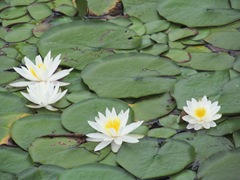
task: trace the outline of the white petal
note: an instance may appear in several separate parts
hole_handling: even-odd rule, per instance
[[[30,73],[26,73],[24,70],[24,69],[19,68],[15,67],[13,69],[19,74],[26,79],[33,81],[37,81],[38,79],[31,74]]]
[[[222,116],[222,114],[216,114],[210,119],[213,121],[221,118]]]
[[[112,138],[104,134],[100,133],[90,133],[85,135],[88,136],[86,137],[97,139],[101,139],[105,141],[105,140],[108,141],[112,140]]]
[[[103,140],[102,139],[92,138],[86,138],[86,141],[93,142],[102,142]]]
[[[114,153],[117,153],[121,146],[121,145],[116,144],[114,141],[111,143],[111,148]]]
[[[198,130],[202,128],[202,125],[200,124],[195,124],[194,127],[195,130]]]
[[[216,123],[214,121],[210,121],[209,123],[210,127],[216,127]]]
[[[58,111],[58,109],[51,106],[52,105],[49,105],[45,106],[45,108],[51,111]]]
[[[210,124],[207,122],[205,122],[202,124],[205,129],[209,129],[210,128]]]
[[[186,115],[182,117],[183,120],[187,122],[188,122],[193,119],[193,117],[188,115]]]
[[[57,69],[61,61],[60,59],[60,55],[58,55],[51,64],[51,65],[48,63],[45,65],[50,68],[49,71],[49,72],[50,77]],[[49,67],[50,66],[52,67]]]
[[[121,120],[121,126],[119,127],[123,127],[126,126],[129,116],[129,110],[128,108],[125,112],[121,111],[118,116],[119,116],[119,117]]]
[[[24,87],[35,84],[37,82],[33,81],[21,81],[19,82],[14,82],[9,84],[10,86],[15,87]]]
[[[104,148],[112,142],[113,141],[103,141],[100,143],[95,147],[94,151],[98,151]]]
[[[36,104],[39,104],[37,100],[33,98],[28,94],[24,92],[20,92],[25,98],[32,102]]]
[[[136,134],[129,134],[126,136],[134,137],[132,138],[140,139],[144,137],[144,135]]]
[[[122,138],[123,137],[116,137],[118,138],[114,138],[114,142],[119,145],[121,145],[123,141]]]
[[[91,127],[100,132],[102,132],[102,130],[98,123],[92,121],[88,121],[88,123]]]
[[[71,70],[72,72],[73,68],[65,70],[62,70],[52,75],[49,79],[49,81],[55,81],[60,79],[68,75],[70,72]]]
[[[189,129],[193,129],[195,125],[196,124],[188,124],[186,128]]]
[[[135,122],[128,125],[124,127],[122,131],[122,135],[125,135],[129,133],[139,127],[143,122],[144,121],[137,121],[139,122]]]
[[[40,105],[25,105],[28,107],[37,109],[38,108],[42,108],[42,106]]]
[[[123,136],[121,137],[122,141],[130,143],[137,143],[140,141],[138,139],[131,136],[125,135],[127,136]]]

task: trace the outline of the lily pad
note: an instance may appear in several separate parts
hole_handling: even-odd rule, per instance
[[[61,124],[61,120],[59,116],[53,115],[33,115],[21,119],[21,120],[15,122],[12,127],[11,130],[11,135],[13,139],[18,145],[19,146],[24,149],[27,150],[30,145],[35,138],[47,135],[69,134],[69,132],[64,129]]]
[[[233,65],[233,69],[239,72],[240,72],[240,56],[238,56],[235,61]]]
[[[191,36],[198,34],[198,32],[196,30],[187,28],[183,28],[185,29],[176,29],[172,31],[168,34],[169,38],[170,41],[174,41],[185,38]]]
[[[138,101],[133,104],[130,104],[130,105],[134,112],[134,119],[137,120],[141,120],[148,121],[165,115],[172,111],[175,107],[175,102],[168,93],[164,93],[166,94],[146,98],[143,100]]]
[[[19,65],[19,62],[14,59],[7,56],[0,56],[0,71],[5,70],[13,69],[11,68]]]
[[[193,74],[184,78],[180,80],[176,83],[172,94],[175,99],[177,103],[177,108],[181,110],[183,106],[186,105],[186,101],[191,99],[194,98],[196,99],[201,98],[205,95],[209,97],[217,95],[225,84],[229,81],[229,76],[228,71],[217,71],[213,73],[209,72],[204,72]]]
[[[236,147],[240,147],[240,130],[236,131],[233,133],[233,138],[235,146]]]
[[[76,15],[77,11],[77,9],[71,6],[64,4],[61,5],[55,8],[55,11],[59,12],[68,16],[72,16]]]
[[[0,16],[0,18],[5,19],[13,19],[23,16],[27,14],[27,10],[26,7],[10,7],[8,8],[7,8],[1,11]]]
[[[88,0],[88,7],[91,14],[98,16],[107,14],[111,13],[111,12],[115,7],[119,1],[120,0],[112,0],[102,1]]]
[[[202,163],[199,168],[198,171],[197,177],[200,179],[217,180],[215,179],[221,180],[230,179],[235,180],[239,179],[239,174],[240,162],[239,158],[240,154],[240,148],[237,148],[232,150],[226,151],[224,151],[214,154]]]
[[[159,121],[160,125],[164,126],[165,127],[174,129],[178,130],[182,130],[186,128],[186,125],[182,124],[179,123],[179,116],[170,114],[170,115],[160,118]]]
[[[144,96],[149,95],[157,94],[169,91],[173,85],[176,81],[174,76],[180,73],[179,67],[167,59],[156,56],[141,53],[127,53],[122,54],[117,54],[107,57],[103,59],[97,60],[88,65],[82,72],[82,77],[84,81],[89,87],[92,90],[96,92],[99,96],[108,97],[122,98],[127,97],[135,97],[135,98]]]
[[[18,180],[35,179],[40,179],[44,180],[51,179],[58,179],[59,175],[63,173],[65,169],[59,166],[51,165],[41,165],[43,166],[29,168],[25,170],[18,174],[17,175]]]
[[[168,41],[168,37],[165,33],[159,32],[160,33],[156,33],[151,35],[151,39],[158,43],[161,43],[166,44]]]
[[[240,103],[238,100],[240,95],[239,93],[240,85],[240,81],[238,77],[234,79],[225,84],[224,88],[223,89],[220,94],[220,96],[218,99],[219,103],[221,106],[220,112],[224,114],[236,114],[240,113],[240,107],[239,103]]]
[[[148,131],[148,137],[161,138],[169,138],[177,133],[176,130],[169,128],[161,127],[163,128],[155,128]]]
[[[29,152],[34,162],[44,164],[48,164],[57,165],[66,168],[71,168],[85,164],[87,164],[97,162],[104,158],[109,152],[110,150],[109,148],[105,148],[102,150],[98,152],[93,153],[93,150],[96,145],[95,143],[90,143],[90,142],[82,144],[79,144],[78,140],[76,139],[64,137],[58,137],[54,138],[39,138],[35,139],[29,149]]]
[[[16,6],[29,5],[35,1],[36,0],[11,0],[10,2],[11,6]]]
[[[159,55],[167,51],[168,51],[169,48],[167,44],[154,44],[153,46],[149,47],[146,48],[141,50],[140,52],[143,53],[155,55]]]
[[[15,113],[11,112],[13,113],[8,113],[1,115],[0,122],[0,145],[3,144],[8,144],[8,141],[10,137],[10,129],[12,125],[12,123],[13,123],[19,119],[23,117],[29,115],[25,113]]]
[[[169,51],[164,54],[164,56],[165,56],[171,59],[175,62],[184,62],[189,61],[191,57],[189,53],[187,51],[179,49],[170,49]]]
[[[30,22],[32,19],[28,14],[25,15],[14,19],[10,19],[8,20],[6,19],[2,20],[2,26],[4,27],[11,26],[17,24]]]
[[[132,25],[128,27],[130,28],[128,29],[130,29],[134,31],[140,36],[144,35],[146,32],[146,28],[144,24],[143,26],[143,24],[139,19],[135,17],[130,17],[132,18],[128,18],[132,21]]]
[[[71,102],[76,103],[80,101],[86,100],[92,98],[96,98],[97,96],[97,95],[88,91],[80,90],[82,91],[77,91],[72,93],[67,96],[67,100],[69,100]]]
[[[32,167],[33,167],[33,163],[28,153],[22,150],[17,148],[7,147],[1,146],[0,149],[0,162],[2,162],[0,165],[0,171],[8,173],[16,174],[19,173],[25,169]]]
[[[34,3],[27,7],[29,13],[34,19],[38,20],[42,20],[46,18],[52,14],[53,13],[50,7],[43,3]]]
[[[191,58],[191,60],[187,62],[181,63],[178,64],[180,65],[190,67],[197,70],[204,70],[211,71],[216,70],[214,71],[221,70],[226,70],[232,68],[235,58],[227,54],[223,53],[217,53],[219,54],[211,53],[190,53],[189,55]]]
[[[124,14],[128,14],[129,16],[133,16],[138,18],[143,22],[147,22],[161,19],[156,9],[156,8],[158,1],[159,0],[147,0],[149,1],[141,0],[130,0],[132,1],[126,0],[122,0],[122,1],[124,8]]]
[[[188,180],[192,179],[196,179],[196,172],[189,170],[185,170],[175,175],[171,176],[171,180],[185,180],[190,179]]]
[[[158,178],[171,175],[177,173],[183,169],[192,162],[193,162],[195,154],[192,146],[182,141],[175,140],[171,140],[166,143],[160,148],[156,139],[141,139],[139,143],[135,144],[124,144],[119,151],[117,155],[117,162],[125,169],[131,173],[135,176],[141,179]]]
[[[196,134],[190,133],[181,133],[174,136],[173,139],[184,140],[188,143],[192,145],[195,149],[196,155],[196,159],[194,160],[201,164],[204,160],[211,156],[211,155],[221,151],[229,150],[229,149],[233,148],[233,145],[231,141],[224,137],[217,137],[206,135],[204,131],[200,132]]]
[[[156,33],[158,32],[167,30],[169,28],[170,24],[168,21],[162,20],[158,20],[156,21],[152,21],[148,22],[145,24],[146,28],[146,34],[151,34]]]
[[[83,101],[81,101],[69,107],[63,111],[62,116],[62,123],[65,128],[70,131],[77,133],[85,134],[95,132],[95,131],[88,123],[88,121],[94,121],[96,116],[97,118],[98,116],[98,112],[100,112],[105,115],[105,111],[107,107],[110,111],[114,107],[117,112],[117,115],[122,110],[126,111],[129,107],[126,103],[122,101],[117,99],[105,98],[93,98]],[[130,108],[129,121],[127,122],[132,122],[133,120],[133,113]]]
[[[240,12],[231,8],[228,0],[210,0],[212,1],[206,0],[197,1],[187,0],[161,0],[158,4],[158,8],[157,8],[160,15],[164,17],[169,21],[177,23],[183,24],[189,27],[197,27],[214,26],[218,26],[227,24],[235,21],[239,19],[240,19]]]
[[[77,179],[84,179],[93,180],[101,178],[101,179],[108,180],[112,180],[114,176],[114,180],[134,180],[135,178],[121,168],[107,165],[99,164],[89,164],[87,165],[83,165],[76,168],[70,169],[65,171],[59,178],[59,180],[72,179],[70,180]]]

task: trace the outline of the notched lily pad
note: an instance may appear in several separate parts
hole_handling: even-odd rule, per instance
[[[127,53],[122,54],[117,54],[107,57],[103,59],[97,60],[88,65],[82,72],[82,77],[84,81],[89,87],[92,90],[96,92],[99,96],[108,97],[120,98],[129,97],[135,97],[135,98],[149,95],[158,94],[169,91],[172,87],[176,80],[174,76],[180,73],[179,67],[172,62],[166,59],[155,56],[142,53]]]

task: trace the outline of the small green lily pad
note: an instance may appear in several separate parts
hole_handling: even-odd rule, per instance
[[[163,127],[161,128],[155,128],[148,131],[148,137],[161,138],[169,138],[177,133],[176,130],[169,128]]]
[[[0,16],[0,18],[5,19],[13,19],[23,16],[27,14],[27,10],[26,7],[10,7],[8,8],[7,8],[1,11]]]
[[[50,7],[43,3],[34,3],[27,7],[29,13],[34,19],[38,20],[42,20],[46,18],[52,14],[53,13]]]
[[[191,36],[198,34],[198,32],[194,29],[184,28],[182,29],[175,29],[168,34],[169,39],[170,41],[174,41],[185,38]]]

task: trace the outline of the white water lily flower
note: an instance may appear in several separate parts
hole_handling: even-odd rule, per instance
[[[216,127],[216,123],[214,121],[220,118],[221,118],[222,115],[217,113],[220,109],[221,107],[219,106],[217,101],[213,103],[212,104],[210,100],[209,101],[205,95],[203,98],[198,101],[195,99],[193,97],[191,101],[187,101],[187,106],[184,106],[183,108],[184,110],[188,115],[183,116],[182,119],[190,124],[187,125],[187,129],[193,129],[198,130],[204,128],[208,129],[212,127]]]
[[[115,109],[116,108],[112,108],[112,113],[107,107],[106,111],[106,115],[105,117],[102,113],[98,113],[99,117],[95,117],[96,122],[92,121],[88,121],[89,125],[93,128],[100,132],[101,133],[90,133],[86,135],[88,137],[86,141],[101,142],[95,147],[94,151],[97,151],[102,149],[110,144],[111,144],[111,148],[113,152],[117,152],[121,146],[123,142],[134,143],[136,143],[140,141],[138,139],[143,137],[142,135],[132,134],[128,134],[132,131],[139,127],[143,122],[144,121],[140,121],[132,123],[128,125],[126,125],[128,120],[129,114],[129,108],[126,112],[121,111],[117,116]]]
[[[26,67],[22,66],[20,67],[22,68],[15,67],[13,68],[16,72],[29,81],[24,81],[11,83],[10,85],[14,87],[25,87],[29,85],[35,84],[35,83],[44,81],[45,82],[52,82],[57,83],[61,86],[64,86],[70,84],[68,83],[57,81],[60,79],[68,75],[73,68],[59,71],[54,74],[54,73],[57,69],[61,61],[60,58],[60,53],[53,61],[53,58],[51,58],[51,52],[50,50],[46,56],[45,55],[44,62],[39,54],[35,59],[35,64],[29,59],[25,56],[24,59]]]
[[[37,105],[27,105],[28,107],[33,108],[40,108],[44,107],[49,110],[54,111],[59,110],[55,108],[51,106],[51,105],[55,103],[59,100],[66,94],[67,90],[61,92],[59,85],[54,85],[54,83],[46,82],[48,83],[42,82],[31,85],[30,84],[28,88],[27,89],[28,93],[22,92],[21,93],[24,97],[35,104]]]

